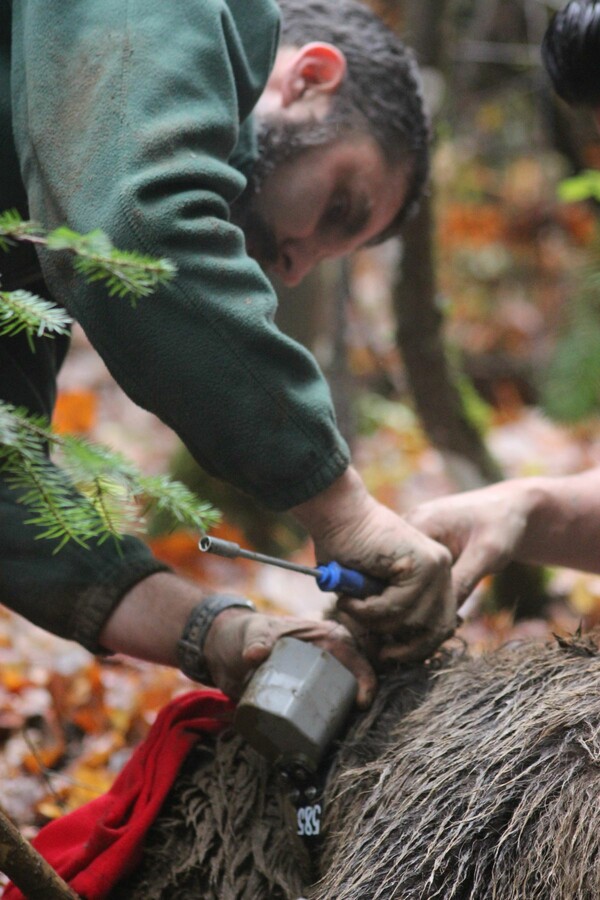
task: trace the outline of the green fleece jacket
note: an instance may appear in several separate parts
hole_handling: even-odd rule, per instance
[[[40,253],[43,276],[51,296],[66,307],[81,324],[115,378],[133,400],[172,426],[204,469],[232,483],[270,507],[283,509],[304,501],[328,487],[348,465],[348,450],[337,430],[328,389],[312,356],[278,331],[273,321],[276,299],[261,269],[245,254],[243,234],[229,222],[229,206],[242,192],[253,149],[250,113],[263,89],[276,53],[279,18],[272,0],[75,0],[0,0],[0,208],[15,206],[50,228],[64,223],[81,232],[102,227],[119,247],[174,260],[178,276],[134,308],[126,301],[108,297],[100,286],[86,284],[60,254]],[[108,544],[87,552],[68,547],[54,557],[24,521],[11,491],[0,491],[0,585],[2,601],[42,626],[96,649],[98,631],[126,589],[159,566],[140,542],[128,538],[122,557]],[[66,349],[63,341],[40,341],[33,357],[19,338],[0,338],[0,397],[49,414],[54,401],[55,377]],[[35,261],[28,250],[0,261],[4,286],[35,285]]]

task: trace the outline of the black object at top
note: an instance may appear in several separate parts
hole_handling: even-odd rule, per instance
[[[542,58],[557,93],[569,103],[596,106],[600,106],[600,3],[595,0],[573,0],[554,16],[545,33],[542,45]]]

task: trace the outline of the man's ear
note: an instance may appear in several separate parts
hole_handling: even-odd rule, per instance
[[[307,92],[331,94],[336,92],[346,73],[346,60],[344,54],[332,44],[321,42],[312,42],[302,46],[290,60],[282,79],[282,103],[285,108],[303,97]]]

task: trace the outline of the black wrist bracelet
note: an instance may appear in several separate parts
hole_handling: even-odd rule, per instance
[[[204,646],[208,632],[215,618],[224,610],[231,607],[240,607],[255,611],[256,608],[252,602],[243,598],[215,594],[207,597],[192,610],[177,646],[177,657],[179,667],[184,674],[192,680],[207,685],[213,685],[204,655]]]

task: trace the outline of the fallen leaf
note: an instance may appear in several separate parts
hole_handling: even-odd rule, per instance
[[[96,396],[92,391],[74,390],[59,392],[52,419],[53,429],[60,434],[69,433],[83,435],[89,434],[96,422],[98,405]]]

